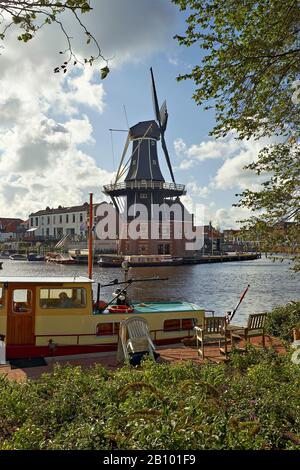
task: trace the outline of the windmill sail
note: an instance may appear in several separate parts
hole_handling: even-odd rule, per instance
[[[155,84],[153,72],[152,68],[150,68],[151,73],[152,87],[152,94],[154,113],[155,117],[159,124],[160,127],[161,125],[160,112],[159,108],[158,101]]]
[[[175,183],[175,180],[170,159],[165,140],[164,135],[166,129],[168,117],[166,102],[164,102],[160,110],[159,108],[155,82],[152,68],[150,68],[152,85],[152,94],[154,110],[154,113],[160,128],[162,146],[170,173],[173,183]]]
[[[164,101],[163,104],[160,109],[160,114],[161,126],[164,132],[166,130],[168,118],[168,114],[166,101]]]

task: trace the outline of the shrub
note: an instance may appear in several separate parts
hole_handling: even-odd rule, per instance
[[[267,333],[273,336],[279,337],[283,340],[288,341],[292,341],[292,329],[295,327],[300,327],[300,302],[291,302],[285,306],[280,306],[275,308],[268,314],[266,328]]]
[[[189,362],[173,365],[157,364],[147,360],[138,368],[127,366],[111,373],[99,366],[84,371],[79,367],[57,366],[52,373],[43,375],[40,379],[24,383],[10,382],[2,377],[0,381],[0,449],[83,449],[104,450],[123,449],[186,450],[209,449],[300,449],[300,368],[291,362],[288,356],[279,356],[273,351],[258,351],[250,347],[249,354],[242,356],[234,353],[228,365],[196,365]]]

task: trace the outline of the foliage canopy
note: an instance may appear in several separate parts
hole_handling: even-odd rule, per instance
[[[216,112],[216,125],[211,134],[219,137],[231,132],[237,133],[238,138],[269,136],[275,137],[273,145],[262,150],[255,161],[247,167],[266,178],[260,191],[247,190],[242,194],[238,205],[247,207],[259,214],[248,220],[248,228],[252,227],[254,236],[259,232],[269,251],[290,243],[291,247],[299,246],[300,218],[300,148],[299,143],[300,119],[300,5],[298,0],[249,0],[245,1],[225,0],[221,2],[214,0],[171,0],[181,8],[188,11],[186,34],[176,36],[179,44],[187,46],[200,46],[201,52],[200,63],[194,66],[191,72],[179,76],[179,80],[190,79],[195,83],[194,99],[198,105],[205,105],[207,109],[213,107]],[[291,222],[288,233],[277,230],[282,223]]]
[[[89,0],[0,0],[0,26],[3,28],[0,31],[0,40],[5,41],[7,33],[12,27],[18,29],[18,40],[27,43],[44,27],[54,24],[58,25],[66,41],[66,49],[58,53],[65,55],[65,61],[54,69],[54,73],[66,72],[71,62],[75,65],[80,61],[76,56],[72,46],[72,36],[68,33],[63,18],[64,12],[70,12],[73,16],[75,20],[80,26],[86,38],[86,43],[95,46],[96,54],[83,58],[83,63],[88,63],[91,65],[98,59],[102,59],[106,64],[101,70],[101,77],[105,79],[109,72],[108,62],[102,54],[99,44],[94,36],[86,27],[82,21],[81,15],[93,11]]]

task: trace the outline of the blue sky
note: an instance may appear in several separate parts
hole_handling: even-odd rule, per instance
[[[236,227],[235,221],[247,216],[247,212],[231,206],[236,200],[235,194],[246,188],[255,188],[259,182],[254,175],[243,170],[243,166],[253,161],[264,142],[237,142],[233,134],[220,141],[208,136],[214,125],[214,113],[197,106],[193,100],[194,84],[190,81],[177,82],[176,77],[201,61],[201,52],[198,45],[188,49],[178,45],[173,36],[184,32],[186,15],[168,0],[93,0],[93,15],[84,15],[83,19],[88,28],[97,38],[106,57],[113,57],[110,63],[111,72],[104,82],[100,80],[99,65],[84,70],[80,67],[72,69],[66,74],[53,74],[52,70],[62,58],[57,54],[64,46],[64,37],[53,27],[43,30],[30,44],[20,44],[16,39],[16,32],[11,32],[0,60],[0,215],[26,217],[31,212],[50,206],[78,204],[87,200],[89,192],[93,191],[97,200],[102,198],[101,185],[112,181],[126,140],[126,133],[113,133],[114,154],[113,158],[109,128],[127,128],[123,107],[125,105],[130,126],[153,117],[149,68],[153,66],[160,103],[167,99],[169,118],[166,138],[177,183],[187,184],[188,193],[184,201],[191,210],[194,204],[203,204],[205,208],[205,221],[211,220],[222,228]],[[83,39],[77,26],[67,14],[64,19],[68,30],[74,38],[74,50],[79,57],[86,53]],[[166,180],[170,180],[162,152],[159,158]]]

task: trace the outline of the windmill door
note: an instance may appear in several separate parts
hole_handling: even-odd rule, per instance
[[[8,293],[7,324],[7,337],[6,339],[7,345],[34,345],[34,338],[35,330],[34,332],[35,318],[35,287],[31,285],[9,284]]]

